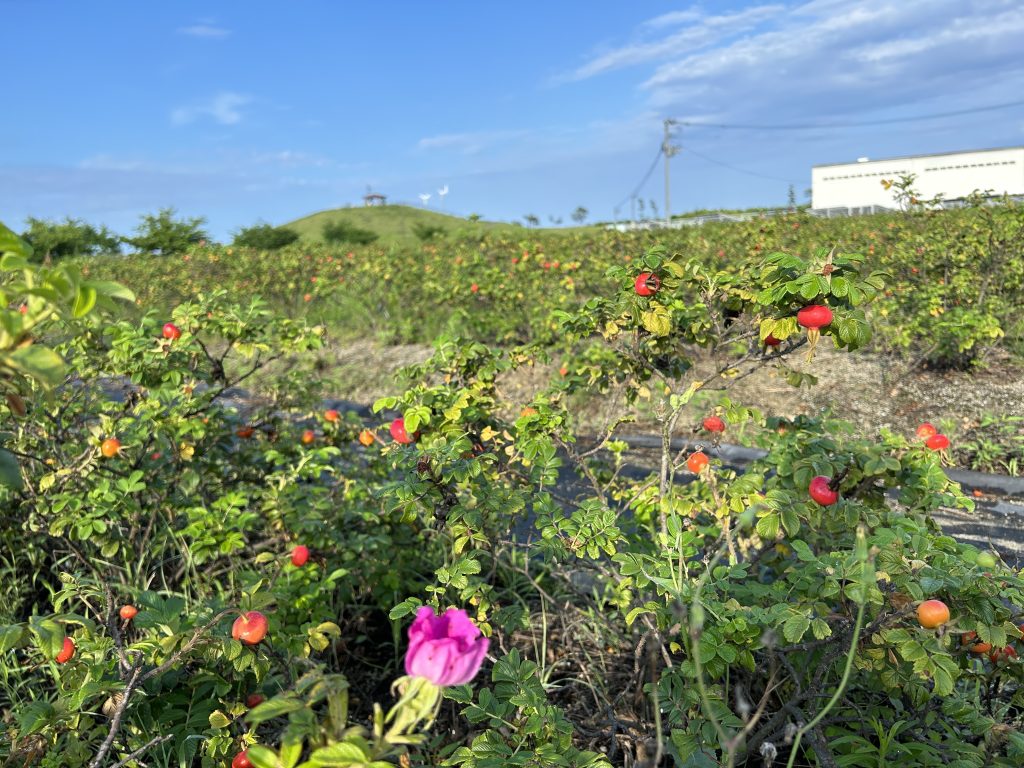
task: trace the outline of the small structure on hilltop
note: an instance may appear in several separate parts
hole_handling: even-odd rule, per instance
[[[363,196],[364,206],[368,207],[375,206],[386,206],[386,196],[378,193],[370,192]]]

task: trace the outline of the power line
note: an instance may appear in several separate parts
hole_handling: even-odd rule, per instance
[[[695,150],[691,146],[681,147],[683,151],[701,158],[709,162],[737,172],[766,179],[786,182],[792,184],[799,184],[803,183],[794,180],[761,173],[744,169],[716,159],[703,154]]]
[[[1017,101],[966,109],[906,117],[861,121],[822,123],[758,125],[696,122],[691,121],[677,120],[678,124],[689,127],[701,127],[740,130],[784,131],[793,130],[810,130],[872,126],[924,121],[999,110],[1024,105],[1024,100]]]
[[[643,187],[649,179],[657,167],[658,163],[662,156],[664,150],[664,146],[660,146],[657,153],[649,168],[641,180],[636,186],[633,191],[617,204],[614,208],[618,209],[631,199],[637,196],[637,194]]]

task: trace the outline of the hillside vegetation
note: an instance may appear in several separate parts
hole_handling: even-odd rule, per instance
[[[513,234],[527,232],[526,228],[515,224],[480,221],[474,222],[464,218],[432,210],[403,205],[380,206],[340,208],[322,211],[296,220],[282,226],[299,233],[302,239],[308,242],[323,242],[323,229],[325,225],[341,222],[374,232],[379,237],[377,244],[384,246],[408,246],[418,244],[421,240],[416,234],[416,226],[439,228],[442,237],[477,236],[489,233]]]

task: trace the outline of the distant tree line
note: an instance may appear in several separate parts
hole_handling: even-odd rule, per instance
[[[183,253],[192,247],[211,241],[204,217],[180,217],[174,208],[164,208],[153,214],[144,214],[132,235],[119,235],[102,226],[97,227],[83,220],[67,217],[63,221],[29,217],[21,237],[33,246],[33,258],[41,261],[119,253],[126,247],[134,252],[157,255],[170,255]],[[259,222],[253,226],[240,228],[233,236],[233,245],[263,250],[276,250],[299,240],[299,233],[285,227],[274,227],[267,223]],[[372,240],[377,237],[371,231]]]
[[[164,208],[155,213],[143,214],[132,235],[122,235],[112,232],[105,226],[95,226],[81,219],[67,217],[63,221],[29,217],[22,237],[33,246],[35,260],[43,261],[121,253],[126,247],[133,252],[156,255],[170,255],[184,253],[190,248],[212,240],[206,228],[207,220],[203,217],[183,217],[173,208]],[[241,228],[233,234],[233,245],[267,251],[282,248],[300,239],[300,233],[286,227],[275,227],[265,222],[258,222],[251,226]],[[332,244],[365,245],[378,240],[378,233],[343,220],[326,222],[321,229],[322,240]],[[431,222],[418,222],[412,225],[413,234],[423,242],[441,239],[447,234],[446,228]],[[570,215],[577,225],[583,224],[590,213],[584,206],[578,206]],[[533,214],[522,217],[529,227],[540,226],[540,218]],[[548,217],[552,224],[561,226],[562,218]],[[480,222],[479,213],[468,216],[470,222]]]

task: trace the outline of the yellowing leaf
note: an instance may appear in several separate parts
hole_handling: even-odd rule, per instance
[[[667,336],[671,330],[671,323],[669,318],[667,309],[659,306],[651,310],[643,312],[641,316],[641,323],[644,328],[652,334],[656,336]]]

